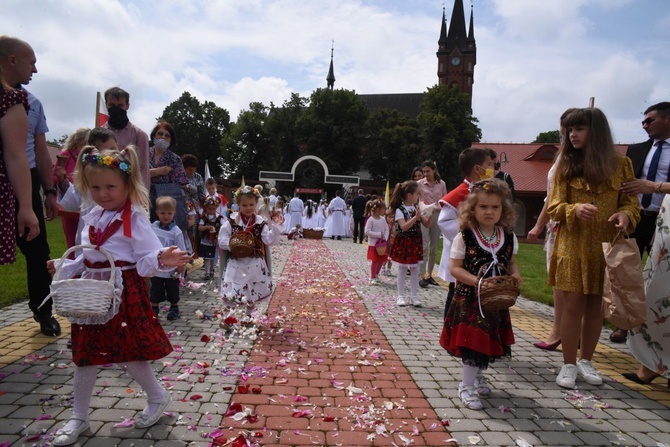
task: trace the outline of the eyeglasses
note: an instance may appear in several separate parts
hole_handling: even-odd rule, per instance
[[[641,122],[642,126],[644,127],[645,125],[648,126],[656,120],[656,118],[650,118],[652,117],[648,118],[647,118]]]

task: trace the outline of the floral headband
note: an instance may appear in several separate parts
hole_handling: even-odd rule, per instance
[[[207,197],[204,201],[202,205],[203,207],[211,205],[217,206],[218,207],[220,203],[220,199],[217,197]]]
[[[236,200],[240,194],[243,195],[252,195],[256,197],[258,199],[260,199],[261,195],[260,194],[257,190],[252,187],[248,186],[244,186],[239,188],[233,193],[233,199]]]
[[[91,165],[95,165],[103,167],[105,166],[119,169],[130,176],[131,170],[131,164],[124,159],[125,150],[113,155],[101,155],[97,149],[94,149],[82,155],[82,162],[83,166]]]

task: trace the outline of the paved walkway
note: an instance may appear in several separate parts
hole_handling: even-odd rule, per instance
[[[599,388],[579,381],[577,391],[560,390],[553,382],[562,354],[537,350],[531,344],[550,330],[551,308],[522,299],[512,312],[516,340],[511,361],[495,363],[490,371],[494,388],[482,412],[464,409],[456,394],[461,365],[437,344],[446,292],[441,286],[421,290],[422,309],[395,307],[395,277],[384,278],[381,285],[369,286],[364,246],[346,241],[285,241],[273,250],[276,291],[251,328],[241,326],[226,337],[218,327],[220,304],[213,282],[203,283],[200,271],[192,275],[195,288],[182,288],[182,319],[172,323],[161,318],[176,350],[154,366],[162,382],[172,391],[174,402],[159,423],[150,429],[134,429],[132,419],[146,402],[137,384],[114,366],[102,367],[92,401],[91,429],[78,440],[81,446],[198,446],[221,445],[305,446],[448,445],[509,446],[615,445],[628,446],[670,446],[670,393],[663,385],[642,386],[626,382],[618,373],[637,367],[625,346],[610,344],[605,331],[593,363],[607,378]],[[0,446],[50,446],[51,433],[71,414],[72,365],[65,335],[57,339],[41,336],[24,303],[3,309],[0,315]],[[69,327],[60,319],[66,335]]]

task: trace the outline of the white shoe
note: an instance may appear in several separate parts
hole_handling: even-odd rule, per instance
[[[477,390],[478,395],[483,396],[489,396],[491,392],[490,384],[488,378],[481,373],[476,376],[475,380],[474,385]]]
[[[369,284],[371,285],[375,285],[379,284],[379,281],[376,279],[370,279]]]
[[[419,298],[417,297],[411,297],[411,305],[414,307],[422,307],[423,305]]]
[[[78,439],[81,433],[82,433],[89,428],[89,424],[88,420],[83,420],[73,417],[70,419],[75,419],[82,422],[77,429],[69,430],[65,430],[64,428],[57,430],[54,435],[53,444],[55,446],[67,446],[75,443]]]
[[[156,411],[150,414],[146,411],[146,407],[135,419],[135,428],[147,428],[156,424],[168,406],[172,401],[172,397],[168,390],[164,389],[162,398],[160,400],[156,401],[149,400],[149,404],[150,403],[158,404]]]
[[[595,385],[600,385],[604,382],[601,377],[593,366],[591,361],[583,359],[577,362],[577,369],[578,375],[582,377],[588,384]]]
[[[396,303],[397,305],[398,306],[403,307],[408,305],[408,303],[405,298],[404,296],[399,296]]]
[[[483,406],[479,398],[476,388],[472,386],[465,386],[460,382],[458,389],[458,393],[459,397],[462,401],[466,408],[473,410],[482,410]]]
[[[564,388],[574,388],[577,376],[577,369],[576,365],[570,364],[566,364],[562,366],[560,371],[556,379],[556,384]]]

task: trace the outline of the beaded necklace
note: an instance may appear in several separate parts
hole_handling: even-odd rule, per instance
[[[490,248],[496,246],[499,242],[499,234],[496,226],[494,226],[493,232],[490,237],[484,233],[478,224],[475,228],[476,233],[485,246]]]

